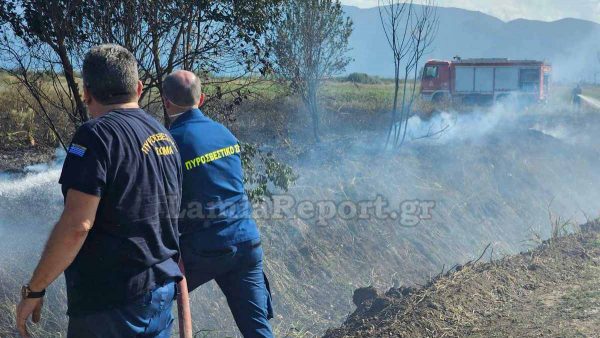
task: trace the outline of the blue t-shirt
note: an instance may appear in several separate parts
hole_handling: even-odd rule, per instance
[[[173,122],[170,131],[179,148],[182,160],[183,178],[182,208],[179,222],[182,235],[202,231],[202,240],[196,243],[194,250],[216,250],[259,238],[259,231],[252,217],[252,209],[244,188],[240,145],[238,141],[227,128],[204,115],[198,108],[184,113]]]
[[[120,306],[158,286],[170,281],[178,281],[183,277],[177,263],[179,259],[179,236],[177,219],[180,206],[182,173],[178,150],[166,128],[141,109],[119,109],[87,122],[78,129],[68,150],[60,179],[64,196],[71,189],[101,197],[94,224],[84,244],[74,261],[65,272],[68,301],[68,314],[72,316],[87,314]]]

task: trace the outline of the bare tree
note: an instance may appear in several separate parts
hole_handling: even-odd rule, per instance
[[[380,19],[383,29],[394,59],[394,85],[392,115],[386,141],[386,147],[390,146],[399,147],[405,142],[408,128],[408,123],[416,97],[416,92],[419,76],[419,64],[431,46],[437,33],[438,25],[437,5],[435,0],[426,0],[422,5],[418,5],[412,0],[405,2],[401,0],[378,0]],[[402,79],[402,90],[400,88]]]
[[[301,98],[312,119],[312,127],[315,140],[319,142],[319,123],[320,117],[318,99],[318,93],[323,80],[343,71],[351,60],[346,54],[349,50],[348,40],[352,32],[352,23],[350,19],[345,17],[339,0],[287,0],[284,6],[282,23],[276,28],[275,36],[272,41],[276,58],[276,73],[288,81],[291,87]]]

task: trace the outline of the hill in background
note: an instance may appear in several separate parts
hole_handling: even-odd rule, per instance
[[[438,11],[439,19],[439,30],[431,51],[425,58],[450,59],[456,55],[466,58],[489,57],[504,57],[516,59],[536,59],[550,61],[554,67],[554,79],[561,81],[577,81],[582,80],[593,82],[595,73],[600,82],[600,60],[598,56],[600,52],[600,24],[578,19],[564,19],[552,22],[519,19],[507,22],[483,13],[455,8],[440,7]],[[363,9],[351,6],[344,6],[345,13],[354,21],[354,31],[350,39],[351,55],[355,61],[349,65],[347,72],[361,72],[388,77],[393,76],[392,57],[381,26],[378,8]]]

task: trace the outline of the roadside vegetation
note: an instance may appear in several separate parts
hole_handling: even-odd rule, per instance
[[[243,134],[258,134],[254,130],[281,137],[285,140],[291,130],[302,132],[304,128],[310,128],[308,121],[303,118],[304,108],[300,98],[279,81],[264,80],[243,84],[248,92],[242,101],[232,97],[219,100],[211,99],[204,109],[212,117]],[[348,127],[380,130],[389,122],[394,88],[393,80],[370,76],[366,74],[351,74],[346,77],[333,79],[325,82],[319,95],[319,104],[322,108],[320,119],[324,135],[337,132]],[[27,102],[33,99],[10,75],[0,73],[0,136],[5,142],[0,143],[0,149],[8,150],[29,149],[36,147],[51,151],[60,145],[56,135],[43,119],[30,108]],[[571,84],[554,84],[552,88],[550,101],[546,104],[546,110],[561,111],[568,114],[564,109],[571,102]],[[436,106],[416,100],[414,113],[425,118],[437,111],[451,110],[458,111],[468,111],[475,107],[457,104]],[[57,130],[67,141],[75,128],[60,110],[47,107]],[[223,89],[227,91],[232,87],[239,86],[245,80],[239,80],[227,86],[205,85],[204,90],[209,98],[216,98]],[[600,100],[600,86],[584,85],[584,94]],[[163,112],[159,109],[150,109],[150,113],[160,119]],[[294,141],[309,144],[313,141],[309,138],[302,138]],[[251,141],[260,141],[256,136]]]
[[[371,285],[384,290],[397,281],[404,286],[426,281],[430,273],[470,259],[485,247],[484,239],[494,238],[494,255],[501,255],[519,250],[521,241],[531,238],[525,227],[547,223],[548,190],[558,195],[556,206],[559,214],[571,200],[577,203],[594,199],[574,189],[594,181],[591,172],[574,148],[538,134],[519,132],[503,138],[501,133],[480,142],[439,146],[416,146],[384,157],[376,145],[381,144],[390,116],[390,94],[394,89],[393,82],[365,84],[332,80],[325,83],[320,98],[322,110],[322,141],[318,146],[312,138],[311,125],[301,101],[278,82],[263,81],[254,85],[254,93],[238,105],[223,99],[224,104],[234,104],[234,108],[229,115],[220,114],[215,101],[205,108],[206,113],[229,126],[242,141],[259,145],[262,150],[292,167],[298,178],[288,193],[298,201],[347,200],[368,200],[380,193],[396,203],[407,198],[437,199],[435,222],[405,229],[392,220],[353,220],[333,219],[324,227],[305,219],[259,220],[266,253],[266,268],[274,289],[278,318],[273,322],[280,336],[317,336],[329,327],[338,326],[352,308],[352,292],[362,286]],[[196,329],[201,337],[236,336],[228,313],[227,306],[214,286],[208,285],[192,295],[195,313],[207,314],[196,318]],[[48,332],[64,331],[64,296],[60,285],[55,285],[44,316],[44,325],[38,328],[38,337],[59,337]],[[13,307],[20,279],[10,266],[3,264],[1,302],[6,309]],[[574,113],[567,109],[571,86],[555,86],[558,103],[549,103],[551,113],[568,120]],[[28,203],[35,203],[38,192],[33,191],[6,208],[15,209]],[[544,226],[536,235],[542,240],[551,236],[552,230]],[[568,184],[549,186],[547,182],[559,182],[568,174],[573,176]],[[0,324],[8,333],[12,327],[11,317],[5,317]],[[11,104],[19,108],[19,98],[2,105],[1,112]],[[586,86],[583,93],[590,96],[599,89]],[[36,149],[44,144],[42,136],[36,136]],[[28,139],[21,134],[23,147],[29,148]],[[48,139],[49,152],[58,144]],[[216,90],[207,85],[205,90],[212,96]],[[15,114],[6,117],[16,125]],[[556,232],[563,231],[557,222]],[[567,169],[563,163],[572,163]]]
[[[551,238],[542,242],[539,246],[515,256],[496,259],[488,252],[483,252],[479,258],[462,265],[457,265],[432,278],[421,288],[400,287],[391,289],[380,295],[372,288],[359,289],[353,294],[357,310],[349,316],[341,328],[329,330],[325,338],[390,336],[397,337],[488,337],[492,336],[505,337],[547,336],[552,337],[591,337],[597,335],[598,315],[600,308],[600,294],[597,287],[600,282],[600,222],[596,220],[583,225],[577,232],[559,233],[554,232]]]

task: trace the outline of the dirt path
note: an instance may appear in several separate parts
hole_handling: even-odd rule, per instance
[[[392,289],[383,296],[358,298],[359,306],[342,327],[328,332],[326,337],[377,337],[382,336],[407,337],[600,337],[600,224],[596,223],[587,226],[582,233],[546,242],[535,250],[495,262],[458,267],[458,271],[441,276],[427,286],[416,291],[405,289]],[[364,289],[358,293],[368,294]]]

